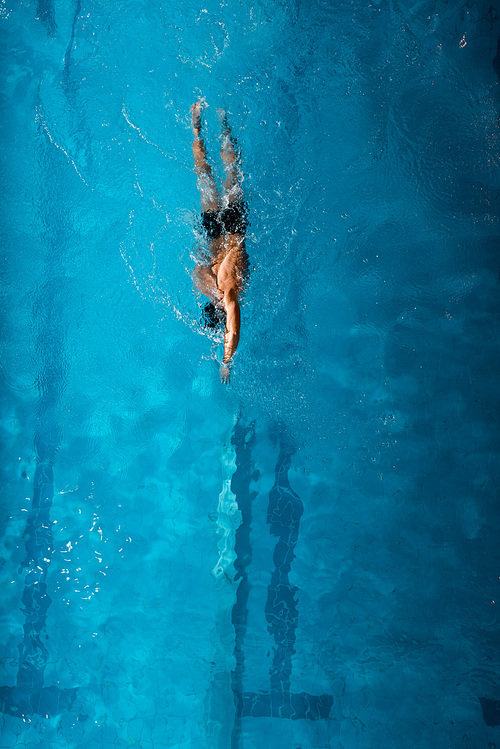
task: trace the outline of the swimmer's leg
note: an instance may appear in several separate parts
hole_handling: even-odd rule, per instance
[[[194,163],[198,181],[198,187],[200,192],[203,211],[208,212],[219,212],[221,203],[220,197],[215,183],[210,165],[208,162],[204,143],[200,135],[201,131],[201,113],[204,102],[200,99],[191,106],[192,127],[194,135],[193,148]]]
[[[224,165],[225,175],[225,180],[223,185],[224,195],[229,203],[230,202],[240,199],[242,195],[242,189],[241,184],[242,180],[241,173],[241,161],[236,142],[232,135],[230,126],[229,126],[226,113],[220,109],[219,115],[221,121],[222,131],[221,157]]]

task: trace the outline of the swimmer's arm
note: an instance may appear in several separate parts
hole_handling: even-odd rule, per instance
[[[224,348],[223,365],[228,365],[233,357],[239,342],[240,332],[240,309],[235,288],[229,290],[224,292],[224,304],[226,311],[226,327],[224,337]],[[229,377],[227,371],[228,367],[224,366],[223,381],[228,381]]]
[[[216,282],[216,278],[211,270],[208,266],[197,265],[192,274],[193,279],[196,290],[202,293],[212,300],[217,298],[219,294]]]

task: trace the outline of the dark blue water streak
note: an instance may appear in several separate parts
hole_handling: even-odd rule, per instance
[[[35,468],[33,499],[28,515],[25,536],[26,557],[19,573],[26,571],[22,601],[25,618],[23,638],[19,646],[19,662],[16,686],[0,688],[0,703],[2,711],[20,718],[38,714],[45,717],[54,716],[72,707],[76,696],[77,688],[61,689],[55,686],[44,687],[44,676],[49,654],[46,644],[46,621],[51,599],[47,591],[47,578],[54,551],[51,514],[54,491],[53,467],[61,440],[62,430],[59,413],[59,406],[67,378],[67,365],[65,351],[64,311],[66,307],[64,257],[69,230],[66,224],[64,206],[58,199],[59,190],[55,180],[48,178],[46,184],[41,186],[40,205],[41,235],[45,238],[46,252],[43,275],[34,304],[34,327],[37,332],[35,344],[38,361],[38,373],[37,382],[39,397],[36,409],[36,429],[34,437]],[[45,134],[40,126],[41,154],[46,166],[46,175],[57,175],[57,165],[51,165],[53,149],[47,145]]]

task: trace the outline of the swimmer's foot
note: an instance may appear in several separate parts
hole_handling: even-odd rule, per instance
[[[201,119],[201,115],[202,109],[206,106],[206,102],[204,99],[200,99],[192,105],[190,109],[191,113],[191,122],[193,131],[195,135],[199,135],[202,125]]]
[[[217,112],[218,118],[224,135],[230,134],[230,127],[228,121],[228,114],[226,110],[222,109],[218,109]]]

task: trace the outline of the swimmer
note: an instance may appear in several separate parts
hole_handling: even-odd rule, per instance
[[[229,383],[230,368],[240,337],[240,311],[239,300],[247,273],[247,255],[245,249],[245,234],[248,223],[246,203],[243,199],[239,169],[239,155],[224,111],[219,112],[222,129],[221,155],[225,174],[222,197],[218,192],[201,135],[201,114],[205,101],[199,100],[191,106],[192,127],[194,136],[193,145],[194,164],[202,202],[202,224],[208,239],[210,256],[207,262],[197,264],[193,274],[195,288],[210,299],[204,310],[205,325],[212,328],[224,324],[224,351],[221,372],[221,382]]]

